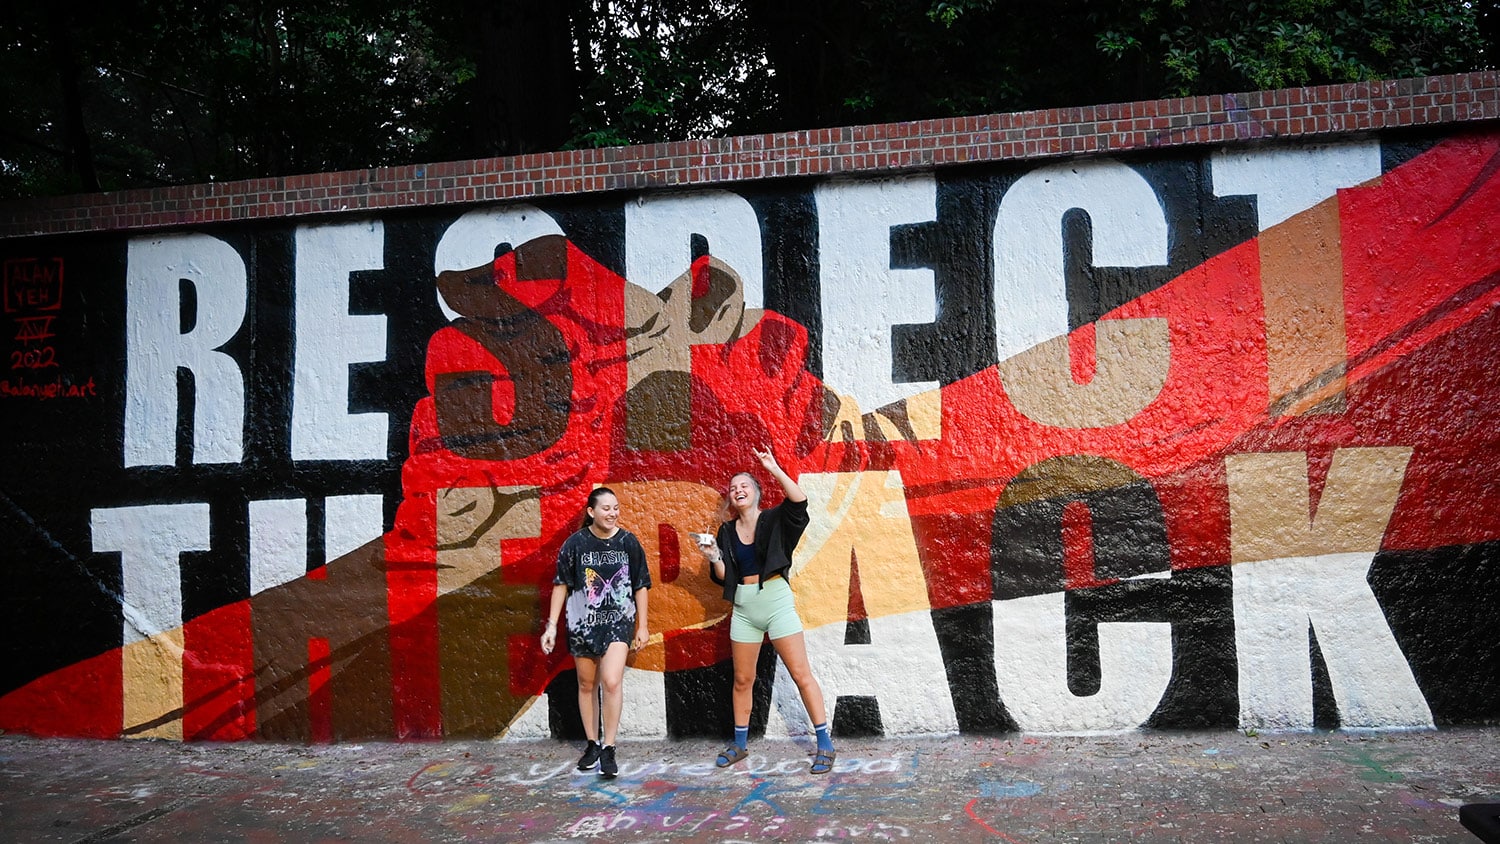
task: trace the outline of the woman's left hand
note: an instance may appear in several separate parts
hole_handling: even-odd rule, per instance
[[[637,627],[632,645],[632,650],[638,651],[645,647],[649,640],[649,631],[644,627]]]
[[[757,450],[752,450],[753,455],[760,461],[763,468],[774,475],[777,469],[779,468],[775,457],[769,445]]]

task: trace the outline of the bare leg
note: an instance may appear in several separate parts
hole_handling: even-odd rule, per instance
[[[615,744],[623,707],[623,675],[629,650],[628,644],[621,642],[610,643],[604,656],[600,659],[598,679],[603,689],[603,738],[601,743],[606,746]]]
[[[749,724],[753,699],[752,694],[756,676],[756,671],[761,642],[745,643],[731,641],[731,648],[733,671],[733,688],[732,697],[734,722],[736,726],[744,726]]]
[[[575,657],[575,664],[577,672],[578,698],[579,708],[586,737],[591,741],[599,741],[598,731],[599,715],[597,689],[597,680],[601,660],[588,657]]]
[[[774,647],[799,691],[811,721],[815,725],[825,723],[826,713],[821,688],[812,673],[807,655],[803,632],[771,640]]]

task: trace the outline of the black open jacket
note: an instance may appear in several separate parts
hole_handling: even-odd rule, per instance
[[[787,575],[792,562],[792,553],[809,522],[808,501],[783,500],[779,505],[760,512],[756,527],[754,545],[756,555],[761,564],[761,582],[776,574]],[[711,580],[723,586],[723,598],[732,602],[741,577],[733,550],[735,519],[720,524],[715,537],[725,566],[724,579],[715,576],[713,566],[708,567]]]

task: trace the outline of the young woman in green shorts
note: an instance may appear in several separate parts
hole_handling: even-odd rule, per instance
[[[821,688],[811,672],[802,626],[787,579],[793,551],[809,522],[807,496],[785,472],[768,449],[753,452],[765,470],[781,485],[786,500],[771,509],[761,510],[761,485],[747,472],[731,477],[726,500],[731,517],[720,525],[714,537],[700,540],[700,549],[709,563],[711,579],[723,586],[723,597],[733,603],[730,634],[734,680],[733,689],[734,741],[716,758],[718,767],[730,766],[748,757],[747,742],[757,664],[762,641],[768,637],[798,690],[814,727],[818,743],[811,773],[828,773],[837,757],[831,740]]]

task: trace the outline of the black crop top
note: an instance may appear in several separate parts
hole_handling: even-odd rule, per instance
[[[737,531],[731,531],[733,551],[738,567],[741,581],[748,576],[759,576],[761,568],[753,543],[744,543],[739,539]]]

